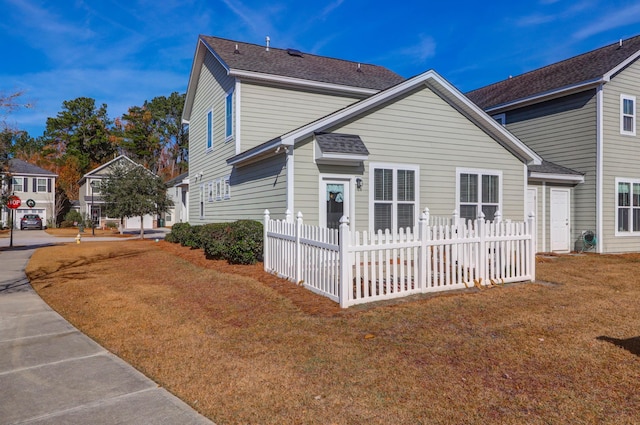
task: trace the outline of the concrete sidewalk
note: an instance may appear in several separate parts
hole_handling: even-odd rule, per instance
[[[183,402],[80,332],[49,307],[32,289],[24,273],[24,269],[34,249],[28,246],[0,249],[0,390],[0,424],[213,424]]]

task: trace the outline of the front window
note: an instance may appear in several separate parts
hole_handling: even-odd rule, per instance
[[[16,177],[12,178],[12,189],[10,189],[14,192],[23,192],[24,190],[23,182],[23,178],[14,178]]]
[[[43,178],[38,178],[37,181],[37,192],[46,192],[47,190],[47,179]]]
[[[640,180],[624,179],[616,179],[617,204],[616,225],[617,233],[628,234],[640,232]]]
[[[485,170],[463,170],[458,172],[458,188],[459,192],[458,203],[458,209],[461,218],[468,220],[475,220],[481,210],[484,215],[486,220],[493,221],[496,213],[500,208],[500,202],[501,172]]]
[[[620,128],[621,134],[630,135],[636,135],[636,122],[635,118],[636,114],[636,100],[635,96],[621,95],[621,103],[620,107],[621,111],[621,118]]]
[[[388,229],[394,232],[402,228],[411,228],[415,225],[417,202],[417,183],[418,167],[400,166],[382,166],[373,168],[373,189],[373,227],[375,231]]]

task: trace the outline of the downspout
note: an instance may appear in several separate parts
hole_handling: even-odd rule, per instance
[[[598,240],[596,247],[596,253],[603,253],[603,248],[602,244],[603,238],[603,198],[602,194],[603,188],[603,141],[604,137],[603,130],[603,84],[600,84],[597,89],[596,94],[596,166],[596,233]]]
[[[235,155],[241,154],[241,115],[241,85],[240,80],[236,78],[235,81],[234,93],[235,99]]]
[[[547,197],[546,182],[543,181],[542,184],[542,228],[542,252],[547,252],[546,243],[547,230],[546,225],[546,219],[547,215],[546,202]]]

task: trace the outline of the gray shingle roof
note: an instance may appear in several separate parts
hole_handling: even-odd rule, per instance
[[[44,175],[53,176],[57,176],[57,174],[34,165],[20,159],[14,159],[9,160],[9,169],[10,173],[15,175],[24,174]]]
[[[287,49],[271,48],[267,52],[264,46],[202,35],[200,37],[219,57],[231,69],[249,71],[314,81],[369,89],[382,90],[403,81],[403,77],[381,66],[365,64],[304,53],[300,56],[294,51],[292,55]]]
[[[528,165],[528,171],[530,172],[550,174],[558,174],[569,175],[582,176],[585,174],[566,167],[561,166],[552,162],[544,160],[541,165]]]
[[[466,94],[468,98],[484,109],[506,104],[517,100],[594,80],[600,78],[640,50],[640,35],[622,41],[622,47],[615,43],[530,72],[471,91]]]
[[[368,155],[369,152],[364,143],[358,135],[343,134],[335,133],[315,133],[315,137],[319,147],[323,153],[340,153],[349,154]]]

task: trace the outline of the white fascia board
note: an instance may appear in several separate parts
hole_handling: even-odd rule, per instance
[[[284,143],[279,139],[275,139],[277,140],[272,141],[233,157],[227,160],[227,164],[232,166],[241,165],[252,162],[255,158],[263,156],[271,156],[268,154],[276,154]]]
[[[562,183],[579,184],[584,183],[584,176],[546,173],[532,172],[529,175],[529,181],[542,181],[549,182]]]
[[[605,81],[604,77],[598,77],[598,78],[544,92],[527,97],[497,105],[486,109],[486,113],[494,113],[525,106],[545,100],[585,90],[592,87],[594,88]]]
[[[606,82],[610,81],[611,78],[616,74],[640,57],[640,50],[639,50],[624,61],[619,64],[611,70],[604,74],[603,79]]]
[[[312,88],[330,91],[334,91],[338,92],[369,96],[379,92],[379,90],[356,87],[315,81],[296,78],[243,70],[232,69],[227,73],[233,77],[242,78],[260,81],[264,81],[274,83],[290,86],[294,86]]]

